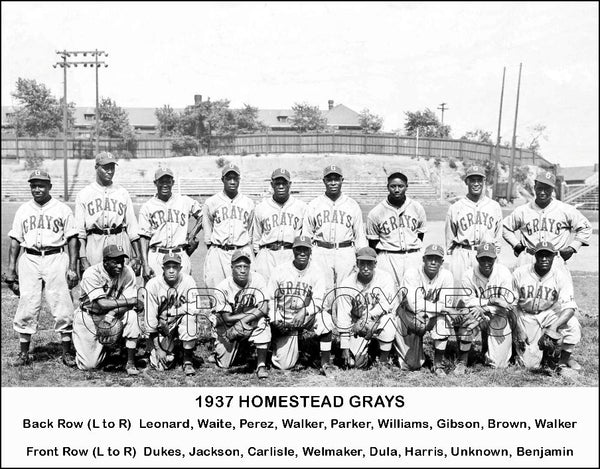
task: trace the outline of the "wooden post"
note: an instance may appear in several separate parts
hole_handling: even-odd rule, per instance
[[[363,154],[366,154],[367,142],[366,144],[367,135],[365,134],[363,138]]]
[[[396,137],[396,155],[399,156],[400,138],[398,134]]]
[[[459,159],[462,160],[463,146],[463,142],[461,139],[459,142]]]
[[[428,144],[428,148],[427,153],[428,158],[432,157],[431,156],[431,138],[428,138],[427,140]]]
[[[266,137],[266,154],[268,155],[270,152],[270,135],[268,131],[267,130]]]

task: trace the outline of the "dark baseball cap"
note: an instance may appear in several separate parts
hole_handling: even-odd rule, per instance
[[[251,257],[249,253],[241,249],[239,249],[234,251],[232,255],[231,262],[232,264],[237,262],[239,260],[245,258],[250,264],[251,262]]]
[[[471,166],[466,170],[465,179],[471,176],[476,176],[476,175],[484,177],[486,176],[485,173],[484,167],[478,165],[475,165]]]
[[[289,171],[285,169],[281,168],[277,168],[279,169],[274,170],[271,176],[271,179],[274,180],[278,178],[283,178],[288,181],[292,180],[291,179],[291,176]]]
[[[556,184],[556,177],[552,172],[545,170],[540,170],[536,175],[534,179],[534,181],[536,181],[544,184],[549,185],[554,187]]]
[[[395,171],[388,175],[387,178],[388,181],[395,178],[398,178],[402,180],[406,183],[408,183],[408,179],[406,175],[401,172],[397,171]]]
[[[168,168],[160,168],[155,171],[154,181],[160,180],[159,179],[164,176],[169,176],[173,178],[174,178],[174,174],[172,170]]]
[[[49,173],[43,170],[33,170],[28,179],[28,182],[35,180],[51,181],[51,179]]]
[[[223,167],[222,172],[222,176],[224,176],[230,172],[234,172],[238,175],[242,175],[238,166],[232,163],[230,163]]]
[[[444,248],[442,246],[434,244],[430,244],[432,245],[427,246],[424,252],[424,256],[428,256],[433,255],[438,256],[443,258],[445,254]]]
[[[330,174],[337,174],[343,177],[342,169],[339,166],[335,165],[330,165],[323,169],[323,177],[325,177]]]
[[[103,250],[103,258],[110,258],[129,257],[125,252],[122,246],[113,244],[111,245],[107,245]]]
[[[497,258],[497,252],[496,247],[494,243],[483,243],[478,246],[476,257],[477,258],[486,257],[493,258]]]
[[[553,253],[557,253],[556,249],[552,243],[547,241],[542,241],[538,243],[537,243],[534,248],[534,253],[536,253],[542,251],[547,251]]]
[[[115,156],[111,153],[109,152],[100,152],[96,157],[95,161],[97,165],[104,165],[112,163],[117,164],[117,160]]]
[[[368,247],[364,247],[360,249],[357,252],[356,256],[357,260],[363,260],[374,261],[377,259],[377,255],[376,251],[372,248]]]
[[[165,254],[163,258],[162,263],[163,266],[169,262],[176,263],[181,265],[182,264],[182,260],[180,255],[176,253],[170,252],[166,254]]]
[[[312,244],[310,238],[306,236],[299,236],[294,239],[293,246],[293,248],[300,247],[305,247],[312,248]]]

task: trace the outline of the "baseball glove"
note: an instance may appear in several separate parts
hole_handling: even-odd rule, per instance
[[[553,330],[545,329],[543,333],[538,342],[539,349],[544,353],[544,357],[557,360],[560,356],[561,352],[562,340],[561,334]]]
[[[240,320],[239,320],[230,327],[225,331],[225,336],[227,340],[231,342],[240,341],[248,338],[252,335],[254,328]]]
[[[272,330],[273,334],[279,336],[283,336],[291,334],[294,331],[298,329],[291,325],[291,321],[285,321],[280,319],[271,323]]]
[[[373,336],[381,332],[380,321],[381,317],[375,318],[371,315],[366,314],[353,324],[352,328],[352,332],[357,336],[365,338],[367,340],[371,340]]]
[[[114,317],[109,317],[109,319],[104,318],[97,323],[97,339],[100,344],[111,347],[116,345],[119,340],[122,336],[124,327],[123,321]]]
[[[368,307],[367,303],[364,300],[364,298],[361,294],[351,298],[351,314],[353,318],[360,319],[367,315]]]
[[[12,277],[7,277],[5,273],[3,273],[2,276],[2,280],[15,295],[19,297],[20,295],[19,280],[17,276],[10,278]]]

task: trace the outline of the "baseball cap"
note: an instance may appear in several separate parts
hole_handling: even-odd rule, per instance
[[[299,236],[294,239],[293,245],[292,248],[301,247],[305,247],[312,248],[312,244],[310,238],[306,236]]]
[[[95,161],[97,165],[104,165],[112,163],[117,164],[117,160],[115,156],[111,153],[109,152],[101,152],[97,154],[96,159]]]
[[[129,257],[125,252],[122,246],[112,244],[114,245],[107,245],[103,250],[103,258],[112,258],[125,257]]]
[[[424,252],[424,256],[435,255],[443,258],[445,253],[443,247],[439,245],[434,244],[430,244],[432,245],[427,246]]]
[[[231,262],[232,264],[236,262],[240,259],[244,258],[251,262],[251,258],[249,254],[245,251],[240,249],[237,250],[236,249],[232,255]]]
[[[556,186],[556,177],[552,172],[545,170],[540,170],[536,175],[534,179],[535,181],[552,186]]]
[[[225,176],[227,173],[232,172],[236,173],[238,175],[242,175],[238,166],[232,163],[230,163],[223,167],[222,172],[222,176]]]
[[[165,254],[162,261],[162,265],[164,265],[169,262],[177,263],[178,264],[182,264],[182,260],[180,255],[176,253],[170,252],[166,254]]]
[[[46,171],[42,170],[33,170],[28,179],[28,183],[29,182],[33,180],[40,180],[51,181],[50,175]]]
[[[289,181],[291,180],[291,176],[288,170],[281,168],[277,168],[279,169],[274,170],[271,176],[271,179],[274,180],[278,178],[283,178]]]
[[[538,243],[537,243],[534,248],[534,253],[536,253],[542,251],[548,251],[553,253],[557,252],[554,246],[551,242],[546,241],[542,241]]]
[[[155,173],[154,180],[155,181],[159,180],[161,177],[166,176],[170,176],[174,178],[174,174],[172,170],[168,168],[158,168]]]
[[[406,183],[408,183],[408,179],[406,175],[401,172],[397,171],[395,171],[388,175],[387,178],[388,181],[394,178],[399,178],[405,182]]]
[[[497,258],[497,256],[496,247],[494,243],[484,243],[480,244],[477,250],[476,258],[485,257],[493,258]]]
[[[330,174],[337,174],[341,176],[343,176],[342,170],[339,166],[335,165],[330,165],[323,169],[323,177],[325,177]]]
[[[356,256],[357,260],[368,260],[373,261],[377,259],[377,255],[375,250],[372,248],[368,247],[364,247],[360,249],[357,252]]]
[[[484,177],[485,177],[485,172],[483,167],[478,165],[474,165],[472,166],[471,166],[466,170],[465,179],[471,176],[478,175]]]

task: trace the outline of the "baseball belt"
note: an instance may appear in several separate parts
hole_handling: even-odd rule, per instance
[[[393,254],[406,254],[411,253],[418,252],[421,250],[419,249],[410,249],[402,251],[394,251],[390,250],[378,249],[377,252],[385,252]]]
[[[179,246],[171,248],[166,248],[155,246],[151,246],[150,249],[153,252],[157,252],[165,254],[172,253],[177,253],[181,252],[185,250],[187,245],[184,244]]]
[[[355,245],[353,241],[345,241],[338,243],[332,243],[324,241],[318,240],[314,240],[314,243],[316,246],[328,249],[334,249],[348,247]]]
[[[29,248],[25,248],[25,250],[28,254],[36,256],[42,256],[42,257],[59,253],[63,252],[64,248],[62,247],[58,247],[56,248],[51,248],[39,250],[37,250]]]
[[[125,229],[122,224],[120,226],[112,228],[102,228],[94,227],[87,231],[87,235],[88,234],[111,235],[121,233]]]
[[[465,244],[459,243],[455,243],[454,246],[454,248],[458,248],[470,250],[477,250],[478,246],[476,245]]]
[[[260,248],[265,248],[273,251],[277,251],[283,249],[292,249],[294,243],[279,241],[275,242],[273,242],[260,246]]]
[[[237,246],[235,245],[226,245],[212,244],[212,246],[214,246],[218,248],[223,250],[228,251],[244,248],[246,245]]]

